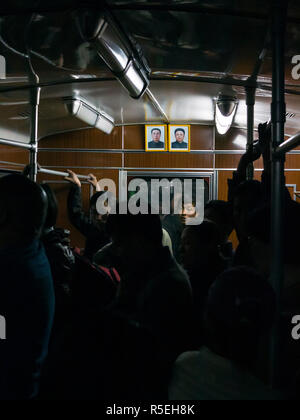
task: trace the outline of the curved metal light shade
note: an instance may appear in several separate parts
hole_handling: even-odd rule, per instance
[[[111,134],[111,133],[115,126],[114,119],[107,114],[103,111],[99,111],[92,107],[82,100],[78,98],[65,98],[64,101],[69,114],[79,119],[87,124],[91,127],[97,128],[107,134]]]
[[[231,127],[238,105],[238,101],[236,97],[224,95],[220,95],[216,101],[216,107],[215,118],[216,126],[217,130],[220,135],[225,135]]]
[[[143,95],[149,85],[149,79],[150,69],[146,63],[145,58],[131,48],[129,40],[125,38],[124,34],[120,30],[113,20],[106,13],[102,12],[98,17],[89,15],[88,13],[80,18],[81,24],[81,31],[85,39],[93,45],[97,52],[120,82],[127,90],[132,98],[138,99]]]

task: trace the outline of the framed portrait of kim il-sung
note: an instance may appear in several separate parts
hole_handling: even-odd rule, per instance
[[[190,125],[170,125],[169,128],[169,151],[174,152],[189,152],[190,150]]]
[[[167,130],[167,126],[165,125],[146,125],[145,128],[145,150],[148,152],[160,152],[167,151],[168,147],[167,134],[168,136]]]

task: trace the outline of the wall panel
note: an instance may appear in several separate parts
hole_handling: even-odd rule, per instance
[[[82,130],[66,133],[59,134],[41,139],[39,142],[39,147],[44,148],[68,148],[91,149],[120,149],[122,142],[122,130],[120,127],[116,127],[110,136],[96,129],[88,129]]]
[[[142,124],[138,126],[130,126],[124,127],[124,148],[130,150],[145,150],[145,128]]]
[[[212,127],[200,126],[191,125],[191,150],[213,150],[214,148],[214,128]]]
[[[125,167],[146,168],[209,168],[213,168],[213,155],[206,155],[183,153],[153,153],[150,152],[142,154],[125,154]]]
[[[39,153],[38,160],[41,166],[71,167],[69,166],[78,167],[120,167],[122,164],[122,157],[121,153],[105,153],[77,151],[77,152],[40,151]]]
[[[286,169],[300,169],[300,153],[299,155],[295,155],[289,154],[286,157],[286,163],[285,165]]]
[[[217,154],[216,157],[216,164],[215,168],[218,169],[232,169],[237,168],[240,160],[242,156],[241,154]],[[261,158],[255,162],[254,163],[254,168],[257,169],[263,169],[263,159]]]
[[[1,162],[13,162],[22,165],[27,165],[29,162],[29,152],[27,149],[23,149],[10,146],[2,145],[0,143],[0,166],[4,165],[6,164]],[[15,165],[13,166],[17,166],[19,165]],[[10,166],[9,164],[6,165]]]

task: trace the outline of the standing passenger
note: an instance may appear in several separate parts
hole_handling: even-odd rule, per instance
[[[245,267],[239,267],[225,272],[219,277],[210,290],[205,314],[206,346],[195,352],[187,352],[179,357],[174,367],[172,380],[169,389],[169,396],[171,400],[272,400],[281,397],[268,389],[260,379],[254,374],[259,355],[261,344],[267,337],[275,319],[275,296],[273,290],[267,281],[263,280],[255,271]]]
[[[211,286],[219,275],[227,268],[227,263],[220,253],[220,233],[216,224],[205,220],[201,225],[193,226],[189,226],[184,229],[182,236],[182,263],[184,268],[188,273],[192,289],[194,301],[195,319],[198,325],[198,330],[202,326],[204,309],[209,290]]]
[[[39,186],[21,175],[10,175],[0,179],[0,314],[6,319],[7,335],[5,340],[0,340],[0,400],[18,400],[31,399],[37,396],[39,387],[40,373],[48,351],[48,346],[54,315],[54,297],[53,284],[49,264],[39,239],[45,218],[47,201],[45,195]]]
[[[120,288],[117,301],[117,306],[120,311],[125,313],[151,331],[160,341],[164,347],[168,349],[170,355],[179,353],[185,348],[189,348],[190,342],[189,330],[192,318],[192,296],[191,287],[187,276],[172,257],[168,248],[162,246],[162,229],[159,215],[138,215],[111,215],[108,220],[108,229],[112,238],[112,247],[118,264],[117,268],[121,278]]]
[[[99,215],[96,208],[97,199],[105,192],[98,191],[93,195],[90,201],[91,217],[90,217],[83,211],[82,202],[81,183],[77,175],[69,169],[68,171],[70,176],[65,178],[72,184],[68,198],[68,212],[70,221],[78,231],[86,237],[85,255],[88,259],[92,260],[95,253],[104,246],[109,243],[109,239],[105,232],[105,224],[107,219],[107,215]],[[91,173],[89,182],[97,189],[97,179]]]

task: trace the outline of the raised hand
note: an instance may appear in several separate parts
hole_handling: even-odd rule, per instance
[[[249,146],[247,151],[245,155],[246,155],[249,162],[250,163],[252,163],[257,160],[261,157],[262,151],[260,147],[259,142],[255,142],[250,146]]]
[[[97,190],[95,191],[100,191],[100,188],[98,184],[98,181],[95,175],[91,174],[87,175],[89,176],[88,182]]]
[[[73,171],[69,170],[66,171],[70,174],[69,175],[68,177],[65,177],[65,181],[66,180],[75,185],[76,185],[81,188],[81,183],[78,177]]]

